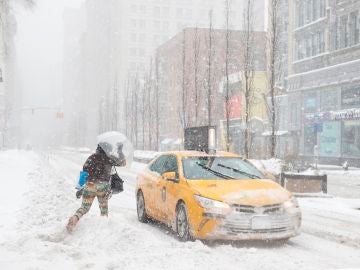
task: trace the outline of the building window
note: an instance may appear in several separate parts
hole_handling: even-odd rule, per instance
[[[163,31],[169,31],[169,22],[168,21],[164,21],[163,24]]]
[[[130,51],[130,55],[132,56],[136,56],[137,54],[137,49],[135,48],[131,48]]]
[[[161,12],[160,7],[156,6],[153,8],[153,14],[156,18],[157,17],[161,16]]]
[[[136,28],[137,26],[137,22],[134,18],[133,20],[132,18],[131,23],[132,28]]]
[[[168,7],[163,7],[163,16],[164,18],[168,18],[170,15],[170,8]]]
[[[305,0],[306,6],[306,24],[310,23],[312,20],[312,5],[313,1],[311,0]]]
[[[321,91],[321,98],[320,103],[321,111],[324,112],[338,109],[338,90],[330,90],[326,91]]]
[[[177,19],[181,19],[183,16],[183,9],[181,8],[177,8],[177,12],[176,15]]]
[[[335,50],[336,49],[341,49],[345,48],[359,44],[360,40],[359,39],[359,33],[360,29],[359,24],[359,18],[358,11],[355,11],[348,15],[344,15],[339,18],[338,17],[335,24],[334,39],[333,37]]]
[[[320,17],[319,12],[319,1],[317,0],[313,0],[312,7],[312,21],[315,21]]]
[[[312,56],[311,52],[312,54],[311,46],[312,48],[311,44],[312,46],[311,42],[311,38],[307,38],[306,41],[306,57],[310,57]]]
[[[145,55],[145,50],[141,48],[138,50],[138,54],[140,57],[144,57]]]
[[[298,108],[298,107],[297,103],[292,103],[291,106],[290,116],[291,120],[292,128],[297,128],[299,125]]]
[[[132,42],[136,42],[137,40],[137,35],[134,33],[132,33],[131,36],[131,40]]]
[[[306,125],[304,128],[304,149],[305,155],[310,155],[311,157],[314,153],[314,147],[317,143],[317,133],[315,128],[314,125]]]
[[[324,53],[325,51],[325,36],[323,31],[319,32],[318,33],[319,49],[319,53]]]
[[[300,27],[306,24],[310,23],[326,16],[326,0],[298,0],[296,4],[297,20],[297,26]]]
[[[330,122],[325,122],[321,124],[321,128],[318,129],[322,131],[320,132],[319,133],[319,152],[321,156],[328,157],[336,157],[340,156],[340,147],[341,143],[340,138],[341,128],[341,124],[340,122],[332,121],[328,121]]]
[[[137,13],[137,5],[133,5],[132,4],[131,9],[133,13]]]
[[[343,123],[342,146],[342,150],[343,156],[356,158],[360,158],[360,122],[358,121],[346,121]]]
[[[355,45],[359,43],[359,21],[358,11],[357,11],[350,13],[350,22],[349,26],[350,38],[350,46]]]
[[[304,1],[297,1],[297,8],[296,6],[298,16],[297,17],[297,26],[300,27],[304,25]]]
[[[146,13],[146,6],[142,5],[141,6],[140,4],[139,9],[141,13]]]
[[[318,32],[312,33],[312,34],[302,39],[297,40],[295,46],[295,52],[296,60],[300,60],[306,57],[312,57],[322,53],[325,51],[325,41],[324,34],[323,30]]]
[[[312,36],[311,34],[311,46],[312,48],[311,55],[314,56],[318,54],[318,50],[319,46],[317,45],[319,44],[317,35],[313,34]]]
[[[141,29],[144,30],[146,28],[146,24],[145,20],[140,20],[139,23]]]
[[[356,87],[346,88],[342,90],[342,96],[341,101],[342,109],[356,108],[360,108],[360,86],[358,86]]]
[[[159,21],[154,21],[153,23],[154,29],[159,31],[161,28],[161,22]]]
[[[339,48],[346,48],[348,45],[348,26],[347,28],[348,22],[348,17],[349,16],[345,15],[340,18],[339,33]]]
[[[320,11],[319,15],[320,13],[320,18],[325,17],[326,15],[326,3],[325,1],[327,0],[319,0],[320,4],[320,8],[319,13]]]
[[[304,99],[304,112],[307,113],[315,113],[317,110],[317,94],[315,93],[310,93],[306,95]]]

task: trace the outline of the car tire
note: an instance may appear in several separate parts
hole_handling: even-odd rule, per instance
[[[189,227],[188,216],[186,205],[182,202],[178,205],[176,213],[176,232],[178,237],[180,241],[192,241],[193,239],[190,233]]]
[[[138,220],[142,223],[147,223],[148,221],[148,217],[146,213],[145,200],[142,191],[139,191],[137,197],[137,212]]]

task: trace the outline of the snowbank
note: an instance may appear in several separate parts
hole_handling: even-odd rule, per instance
[[[273,175],[276,176],[280,174],[282,170],[283,162],[282,160],[278,159],[259,160],[250,159],[249,161],[256,167],[263,172],[268,172]]]

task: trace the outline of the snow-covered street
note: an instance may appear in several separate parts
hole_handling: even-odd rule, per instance
[[[68,234],[64,229],[68,218],[80,205],[80,201],[75,198],[75,180],[87,155],[73,152],[39,152],[11,150],[0,153],[0,178],[1,182],[0,197],[0,269],[208,269],[360,269],[360,198],[303,198],[299,200],[303,213],[303,231],[301,235],[292,239],[287,244],[250,242],[205,244],[199,241],[183,243],[178,241],[173,233],[164,226],[156,224],[142,224],[137,221],[134,192],[136,173],[143,165],[135,162],[131,169],[123,169],[120,173],[125,181],[125,190],[122,194],[114,196],[110,202],[110,214],[108,219],[100,217],[96,200],[89,214],[82,219],[73,234]]]

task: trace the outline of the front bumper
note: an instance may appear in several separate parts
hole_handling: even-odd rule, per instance
[[[244,214],[232,214],[221,217],[209,217],[208,215],[204,215],[205,218],[202,223],[203,229],[208,232],[200,238],[211,240],[274,240],[285,239],[296,236],[300,233],[301,215],[300,211],[292,214],[285,213],[268,215]]]

